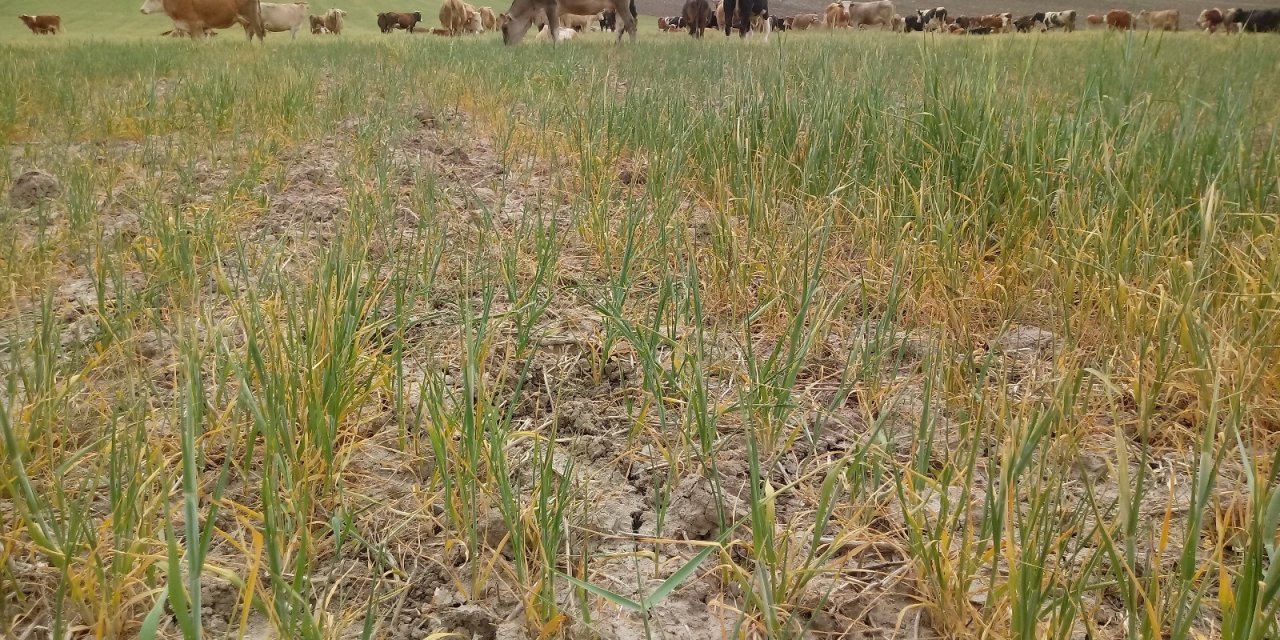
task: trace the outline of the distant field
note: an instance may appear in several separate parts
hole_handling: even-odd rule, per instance
[[[1260,640],[1280,636],[1280,90],[1278,38],[1088,33],[972,38],[829,32],[751,42],[645,34],[638,45],[613,46],[599,33],[562,46],[501,47],[495,35],[457,39],[359,34],[247,45],[236,32],[203,43],[150,38],[168,26],[114,0],[90,23],[68,19],[68,38],[36,40],[5,22],[0,37],[0,636],[163,638],[987,638]],[[45,197],[9,186],[33,169],[53,176]],[[148,37],[142,42],[84,41],[97,32]],[[81,1],[39,5],[71,15]]]

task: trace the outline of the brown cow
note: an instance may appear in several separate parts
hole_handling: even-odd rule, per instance
[[[310,14],[309,19],[310,29],[311,33],[317,35],[329,32],[324,23],[324,17]]]
[[[461,35],[467,33],[479,33],[483,28],[479,12],[471,5],[461,0],[444,0],[439,11],[439,18],[442,26],[452,35]]]
[[[711,19],[712,9],[708,0],[686,0],[682,8],[682,17],[685,21],[690,35],[696,38],[702,38]]]
[[[563,15],[595,16],[606,10],[614,10],[616,18],[621,19],[622,29],[617,31],[615,43],[620,43],[624,34],[629,33],[633,44],[637,37],[636,11],[635,0],[514,0],[508,11],[500,16],[499,22],[503,35],[504,44],[510,45],[519,44],[523,39],[539,13],[549,17],[548,37],[553,43],[561,39],[560,20]]]
[[[788,19],[787,29],[806,30],[818,28],[824,24],[825,17],[821,14],[809,13],[811,14],[798,14]]]
[[[1088,27],[1099,27],[1105,25],[1105,18],[1100,15],[1088,15],[1086,19],[1086,23]]]
[[[838,2],[833,2],[826,7],[825,14],[825,23],[828,28],[845,28],[849,27],[849,17],[843,5]]]
[[[1004,32],[1012,29],[1012,15],[1007,14],[987,15],[968,19],[969,24],[963,25],[965,28],[970,29],[977,27],[990,29],[994,32]]]
[[[497,20],[493,10],[489,7],[480,7],[479,10],[481,21],[481,27],[483,32],[491,31],[496,28]]]
[[[420,12],[385,12],[378,14],[377,19],[379,28],[382,33],[389,33],[393,30],[398,29],[402,29],[413,33],[418,23],[422,21],[422,16]]]
[[[250,41],[256,36],[263,42],[265,38],[265,30],[261,16],[259,0],[146,0],[139,11],[144,14],[164,13],[173,21],[175,29],[189,33],[194,38],[207,36],[211,30],[229,28],[236,24],[244,25]]]
[[[1134,15],[1128,11],[1122,10],[1112,10],[1106,14],[1104,20],[1108,27],[1112,29],[1123,30],[1129,30],[1134,28]]]
[[[1153,11],[1144,9],[1136,15],[1136,20],[1141,23],[1146,23],[1148,29],[1168,31],[1179,31],[1180,13],[1176,10],[1165,10]]]
[[[331,8],[322,16],[324,21],[324,26],[327,31],[332,34],[337,35],[342,33],[344,26],[344,18],[348,13],[343,10],[335,8]]]
[[[60,16],[54,15],[21,15],[19,17],[34,35],[53,35],[61,32],[61,20]]]

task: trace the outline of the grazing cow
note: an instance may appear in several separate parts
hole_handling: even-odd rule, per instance
[[[1014,20],[1013,24],[1016,31],[1022,33],[1030,33],[1036,24],[1040,22],[1035,15],[1030,15],[1028,16],[1022,16]]]
[[[309,19],[311,33],[317,35],[329,32],[324,23],[324,17],[310,14]]]
[[[568,14],[587,16],[594,16],[607,9],[615,11],[615,16],[622,18],[622,29],[618,31],[615,41],[620,43],[624,34],[629,33],[633,44],[637,36],[637,28],[635,0],[513,0],[511,7],[500,19],[504,44],[513,45],[522,41],[538,12],[542,11],[549,19],[549,25],[553,28],[547,33],[556,34],[553,43],[558,39],[560,16]]]
[[[490,7],[480,7],[479,11],[481,26],[481,30],[485,32],[491,31],[496,28],[497,20],[496,16]]]
[[[55,35],[61,31],[61,20],[60,16],[54,15],[23,15],[18,16],[31,32],[36,35]]]
[[[686,23],[690,36],[697,38],[702,38],[710,20],[712,9],[708,0],[687,0],[684,4],[682,10],[682,17]]]
[[[176,30],[180,30],[190,34],[193,38],[206,36],[211,30],[229,28],[236,24],[245,25],[251,41],[255,35],[261,41],[265,41],[265,32],[260,13],[258,0],[146,0],[140,10],[142,14],[149,15],[163,12],[171,19]]]
[[[330,8],[323,16],[325,29],[330,33],[336,35],[341,34],[344,27],[344,19],[347,14],[346,11],[335,8]]]
[[[461,35],[467,33],[476,33],[482,30],[482,23],[479,12],[472,6],[461,0],[444,0],[439,10],[438,16],[442,27],[451,35]]]
[[[1224,22],[1229,26],[1245,32],[1273,32],[1280,33],[1280,9],[1263,9],[1249,10],[1237,8],[1233,8],[1224,13]]]
[[[291,38],[296,39],[297,32],[301,29],[308,7],[306,3],[280,3],[260,2],[260,15],[263,27],[266,31],[278,33],[287,31],[291,33]],[[250,28],[247,24],[243,27],[251,38]]]
[[[1180,12],[1176,10],[1165,10],[1153,11],[1143,9],[1135,16],[1138,23],[1145,23],[1149,30],[1175,31],[1179,31],[1180,16]]]
[[[1061,28],[1066,32],[1072,32],[1075,30],[1077,13],[1072,9],[1067,11],[1045,12],[1044,17],[1042,22],[1045,30]]]
[[[943,6],[926,10],[918,10],[917,13],[925,30],[936,31],[943,31],[947,26],[947,11]]]
[[[615,30],[616,26],[616,12],[612,9],[603,10],[599,15],[599,24],[601,31],[607,31],[611,32]]]
[[[1105,22],[1110,29],[1123,30],[1129,30],[1134,28],[1135,22],[1133,14],[1125,10],[1112,10],[1107,13],[1104,18]]]
[[[767,43],[772,26],[768,10],[767,0],[720,0],[716,7],[715,12],[718,24],[722,26],[727,36],[731,35],[733,29],[738,29],[740,36],[744,38],[749,35],[753,27],[761,31]]]
[[[396,29],[402,29],[413,33],[418,23],[422,21],[422,16],[421,12],[386,12],[377,14],[377,21],[379,28],[382,33],[389,33]]]
[[[1086,23],[1089,28],[1104,26],[1105,20],[1103,16],[1094,14],[1086,16]]]
[[[867,2],[842,2],[849,25],[853,27],[872,26],[879,26],[886,30],[891,30],[893,26],[893,19],[896,14],[894,4],[889,0],[874,0]]]

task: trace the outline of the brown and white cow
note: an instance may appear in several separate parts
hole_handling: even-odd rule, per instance
[[[1134,16],[1131,12],[1124,10],[1112,10],[1107,13],[1104,19],[1107,25],[1110,29],[1125,30],[1130,30],[1134,28],[1135,24]]]
[[[1143,9],[1135,16],[1138,23],[1145,23],[1149,30],[1175,31],[1179,31],[1180,13],[1176,10],[1162,10],[1154,11]]]
[[[206,36],[211,30],[229,28],[236,24],[244,25],[250,41],[255,35],[262,42],[265,38],[265,32],[260,13],[258,0],[146,0],[139,11],[144,14],[165,13],[173,22],[175,29],[191,34],[193,38]]]
[[[633,44],[637,37],[636,11],[635,0],[513,0],[511,7],[498,18],[503,35],[504,44],[513,45],[521,42],[540,12],[547,16],[550,28],[546,35],[554,42],[560,40],[560,17],[567,14],[589,16],[595,16],[606,10],[613,10],[622,23],[622,29],[617,31],[615,42],[620,43],[624,34],[629,33]]]
[[[23,15],[18,16],[32,33],[38,35],[53,35],[61,32],[61,20],[60,16],[54,15]]]
[[[263,28],[269,32],[290,32],[292,38],[296,39],[297,32],[301,29],[304,21],[308,14],[308,3],[279,3],[261,2],[259,10]],[[246,34],[251,27],[245,25]]]
[[[1229,32],[1228,26],[1225,22],[1225,14],[1221,9],[1215,8],[1202,10],[1196,21],[1196,26],[1201,29],[1211,34],[1221,30],[1225,33]]]

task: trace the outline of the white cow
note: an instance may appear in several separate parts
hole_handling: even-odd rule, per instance
[[[896,14],[894,4],[889,0],[875,0],[868,2],[855,2],[845,1],[839,3],[843,8],[850,27],[856,28],[864,26],[878,26],[887,30],[893,28],[893,19]]]
[[[291,37],[295,39],[298,32],[306,21],[308,13],[308,4],[304,2],[294,3],[280,3],[260,2],[260,13],[266,32],[291,32]]]

